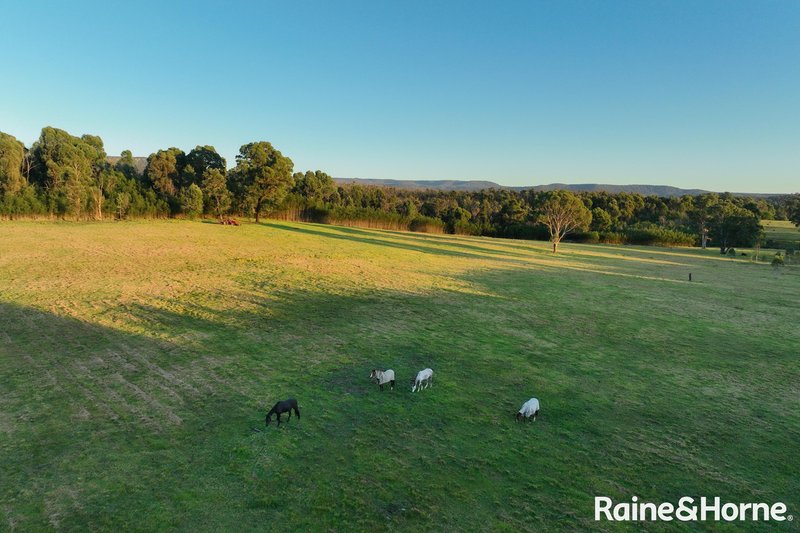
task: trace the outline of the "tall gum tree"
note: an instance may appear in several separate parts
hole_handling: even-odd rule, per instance
[[[730,203],[720,203],[714,207],[709,225],[710,232],[720,249],[720,254],[726,254],[731,247],[738,246],[753,246],[759,238],[763,230],[758,216],[752,212],[748,210]]]
[[[193,184],[201,185],[207,171],[213,169],[220,171],[223,176],[227,173],[226,161],[222,156],[218,154],[214,147],[209,145],[202,146],[198,145],[186,155],[186,164],[182,174],[180,186],[187,187]]]
[[[96,190],[100,191],[101,197],[105,191],[104,178],[100,176],[107,166],[102,140],[98,136],[86,135],[80,138],[71,135],[66,131],[50,127],[45,127],[31,150],[33,161],[32,180],[56,197],[63,200],[63,207],[67,213],[72,214],[77,218],[81,216],[89,200],[96,204],[94,216],[102,212],[102,200],[96,201]]]
[[[214,168],[209,168],[204,172],[202,190],[204,199],[206,203],[207,209],[218,217],[221,222],[223,216],[227,211],[230,206],[230,194],[227,188],[225,176],[221,170]]]
[[[107,161],[102,139],[98,136],[85,134],[80,139],[89,147],[86,151],[88,157],[92,158],[92,167],[90,183],[90,195],[91,201],[94,211],[94,218],[101,221],[103,217],[103,206],[106,195],[109,194],[114,185],[115,177]]]
[[[239,153],[236,157],[237,163],[230,176],[230,184],[240,206],[254,212],[256,224],[260,221],[261,213],[267,208],[276,206],[285,198],[293,184],[293,163],[291,159],[283,155],[268,142],[262,141],[247,144],[242,146]]]
[[[786,206],[787,213],[789,220],[793,222],[796,226],[800,227],[800,194],[796,194],[790,196],[786,201]]]
[[[573,231],[585,229],[591,223],[591,213],[579,197],[567,191],[552,191],[541,205],[539,219],[548,229],[553,247],[553,254],[557,253],[558,245],[565,236]]]
[[[178,148],[173,147],[165,150],[160,150],[150,155],[147,160],[147,165],[144,172],[146,178],[155,190],[167,198],[173,200],[177,193],[182,179],[182,175],[186,164],[186,157],[183,151]]]
[[[25,146],[14,137],[6,133],[0,132],[0,196],[7,195],[12,196],[17,194],[27,183],[23,171],[26,160],[26,153]]]

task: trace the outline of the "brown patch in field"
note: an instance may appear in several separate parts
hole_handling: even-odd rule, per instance
[[[0,411],[0,433],[4,433],[8,435],[14,432],[15,428],[15,424],[11,415],[11,414],[6,411],[4,406],[2,411]]]
[[[9,531],[15,531],[18,523],[13,513],[11,506],[6,504],[2,506],[3,513],[5,516],[6,521]]]
[[[149,408],[152,414],[144,415],[142,419],[151,420],[155,418],[164,419],[174,425],[180,425],[183,421],[180,417],[173,412],[169,407],[163,404],[135,384],[125,379],[122,375],[117,373],[112,377],[115,381],[130,391]],[[131,410],[142,415],[142,411],[139,407]]]
[[[119,344],[121,352],[143,365],[149,371],[165,380],[170,386],[180,388],[192,394],[199,394],[198,389],[173,372],[167,370],[152,361],[138,349],[134,349],[126,344]],[[115,353],[114,356],[121,360],[124,360],[120,355]]]
[[[222,390],[227,390],[235,392],[245,397],[251,397],[251,392],[241,386],[237,382],[232,379],[224,377],[218,370],[222,367],[223,363],[219,358],[211,356],[205,356],[196,360],[191,363],[191,368],[185,368],[181,373],[191,376],[193,381],[201,383],[206,390],[213,394],[219,394]],[[222,387],[212,385],[214,384],[222,385]]]
[[[118,419],[118,415],[97,395],[93,392],[78,378],[72,372],[62,365],[50,365],[50,367],[58,372],[58,377],[48,368],[36,362],[31,356],[25,355],[24,359],[31,367],[36,369],[39,374],[44,377],[50,388],[58,390],[65,394],[68,394],[66,387],[76,387],[82,398],[71,394],[72,398],[71,404],[76,414],[86,410],[85,403],[91,405],[100,411],[107,417],[113,420]],[[92,374],[84,367],[79,367],[80,372],[88,377]]]
[[[74,487],[68,486],[60,486],[44,497],[44,504],[49,522],[54,529],[61,529],[61,521],[64,515],[71,510],[83,511],[83,507],[81,501],[80,495]]]
[[[45,511],[47,514],[49,524],[56,530],[60,530],[61,521],[63,510],[61,502],[45,496],[44,503]]]
[[[79,363],[75,365],[79,371],[80,377],[73,372],[62,365],[55,366],[55,368],[63,378],[65,385],[76,387],[83,398],[73,396],[70,403],[77,412],[84,408],[84,402],[88,401],[88,403],[98,409],[106,416],[111,419],[116,420],[118,417],[111,407],[109,407],[102,397],[102,391],[98,395],[90,389],[86,384],[86,380],[91,380],[92,376],[91,372],[84,366]],[[66,389],[59,384],[58,386],[62,391]]]
[[[176,405],[182,405],[186,403],[185,398],[177,393],[175,390],[156,378],[155,376],[152,377],[148,376],[145,380],[145,384],[148,388],[160,390],[173,401]]]

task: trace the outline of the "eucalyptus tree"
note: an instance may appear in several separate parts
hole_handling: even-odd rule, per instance
[[[293,184],[293,162],[270,144],[263,141],[250,143],[242,146],[236,158],[237,165],[231,172],[230,180],[231,188],[240,207],[254,214],[256,222],[259,222],[261,214],[266,208],[275,207],[285,198]]]
[[[185,165],[181,174],[180,187],[187,187],[192,184],[201,185],[207,170],[212,169],[220,171],[224,177],[226,173],[226,160],[216,151],[214,147],[209,145],[201,146],[198,145],[186,155],[185,161]]]
[[[557,252],[558,245],[565,236],[573,231],[585,229],[591,222],[591,213],[579,197],[568,191],[553,191],[548,194],[546,199],[540,208],[539,221],[547,227],[553,247],[553,254]]]
[[[160,150],[150,155],[147,160],[147,165],[144,172],[145,178],[158,193],[172,201],[173,201],[181,185],[182,176],[186,163],[186,154],[179,148],[172,147],[165,150]]]
[[[131,150],[125,150],[121,152],[120,157],[115,164],[115,169],[130,179],[137,179],[140,177]]]
[[[202,185],[202,189],[207,211],[212,213],[221,219],[230,207],[231,203],[230,193],[227,187],[226,178],[222,171],[216,168],[209,168],[204,173]]]
[[[689,218],[695,226],[700,236],[701,248],[706,249],[710,236],[710,225],[713,215],[713,211],[720,202],[720,196],[716,193],[706,193],[693,198]]]
[[[117,179],[117,175],[113,170],[107,160],[102,139],[98,136],[86,134],[81,137],[81,140],[94,149],[88,153],[92,159],[92,170],[89,188],[90,198],[91,203],[94,213],[94,218],[101,221],[103,217],[103,207],[106,197],[110,194],[113,189]]]
[[[303,197],[306,201],[308,205],[315,206],[338,200],[338,189],[332,177],[322,171],[318,170],[316,171],[308,171],[304,173],[299,172],[294,174],[294,181],[293,192]]]
[[[709,232],[720,248],[720,254],[727,254],[730,248],[736,246],[751,246],[755,244],[763,230],[758,215],[746,209],[729,202],[722,202],[713,207],[709,222]]]
[[[180,194],[180,204],[182,212],[190,218],[195,218],[203,214],[203,195],[202,191],[198,185],[193,183],[187,187],[182,188]]]
[[[32,180],[44,188],[55,201],[53,207],[56,211],[80,217],[86,210],[89,204],[93,204],[95,217],[102,217],[102,208],[103,198],[109,187],[107,176],[108,165],[102,141],[99,137],[91,135],[76,137],[62,130],[46,126],[42,131],[38,140],[32,147],[31,152],[33,161]]]
[[[790,196],[786,200],[786,209],[788,217],[796,226],[800,227],[800,194],[795,194]]]
[[[11,135],[0,132],[0,196],[12,196],[18,194],[27,182],[24,174],[24,170],[27,154],[24,144]]]
[[[606,231],[611,229],[612,225],[612,220],[608,212],[601,207],[594,207],[591,211],[592,216],[591,229],[598,231]]]

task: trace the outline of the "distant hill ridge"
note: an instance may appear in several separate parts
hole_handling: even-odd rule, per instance
[[[508,188],[491,181],[473,180],[468,181],[462,180],[402,180],[380,179],[352,178],[333,178],[337,183],[346,184],[357,184],[362,185],[392,187],[404,189],[426,189],[443,190],[466,191],[474,191],[495,188],[495,189]]]
[[[356,184],[370,186],[393,187],[403,189],[422,190],[426,189],[448,191],[477,191],[485,189],[530,190],[540,191],[561,190],[566,190],[574,192],[588,192],[603,191],[613,194],[622,192],[665,197],[689,195],[699,195],[713,191],[698,189],[685,189],[662,185],[643,185],[639,184],[623,185],[601,184],[569,184],[555,183],[544,185],[520,186],[504,186],[488,180],[402,180],[351,178],[333,178],[338,184]],[[147,157],[133,157],[135,168],[139,174],[143,174],[147,164]],[[734,193],[743,196],[762,197],[777,196],[781,195],[753,193]],[[121,157],[108,155],[107,160],[114,165]]]
[[[643,195],[654,195],[664,197],[690,195],[698,195],[710,192],[710,191],[699,189],[684,189],[671,186],[661,185],[647,185],[637,184],[623,185],[601,184],[567,184],[556,183],[552,184],[517,188],[515,189],[531,189],[539,191],[560,190],[567,190],[575,192],[590,192],[603,191],[614,194],[623,192],[630,193],[637,193]]]
[[[629,193],[637,193],[645,196],[652,195],[663,197],[690,195],[698,195],[714,191],[698,189],[685,189],[663,185],[645,185],[639,184],[623,185],[601,184],[571,184],[555,183],[543,185],[519,186],[503,186],[492,181],[476,180],[402,180],[347,178],[334,178],[336,182],[343,184],[354,184],[391,187],[406,189],[423,189],[465,191],[476,191],[484,189],[533,190],[538,191],[565,190],[576,192],[589,192],[604,191],[612,194],[624,192]],[[741,196],[764,197],[780,195],[756,193],[733,193]]]

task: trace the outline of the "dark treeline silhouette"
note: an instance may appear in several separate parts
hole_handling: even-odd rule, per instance
[[[212,146],[198,146],[188,153],[173,147],[149,155],[143,170],[129,150],[110,161],[98,136],[88,135],[77,137],[57,128],[45,127],[35,143],[29,148],[10,135],[0,132],[0,216],[4,218],[43,217],[80,220],[213,216],[221,220],[226,216],[269,217],[282,219],[403,230],[559,241],[563,237],[574,241],[688,246],[712,244],[725,254],[730,247],[756,245],[763,237],[760,219],[789,219],[800,224],[800,195],[754,198],[715,193],[664,197],[625,193],[549,191],[492,189],[476,191],[411,190],[359,185],[338,185],[323,171],[294,172],[293,162],[267,142],[255,142],[242,146],[232,169]]]

